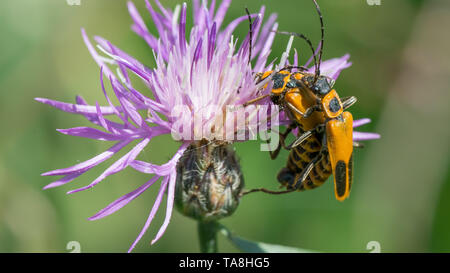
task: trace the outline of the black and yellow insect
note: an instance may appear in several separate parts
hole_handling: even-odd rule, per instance
[[[312,79],[313,74],[301,72],[291,72],[287,69],[275,73],[272,78],[273,86],[270,96],[271,100],[285,109],[292,122],[284,133],[280,135],[280,145],[275,151],[271,152],[271,157],[275,158],[278,154],[281,147],[291,150],[288,159],[286,167],[281,170],[278,175],[278,181],[290,191],[296,190],[301,191],[315,188],[323,184],[333,172],[334,176],[336,198],[341,201],[349,196],[352,180],[352,154],[353,150],[352,127],[353,120],[351,114],[344,110],[352,105],[357,100],[353,97],[347,98],[342,102],[337,93],[332,87],[333,81],[323,76],[319,77],[316,85],[320,85],[316,94],[309,85],[308,79]],[[287,147],[283,141],[294,128],[298,128],[299,133],[295,141]],[[269,71],[257,75],[259,82],[273,73]]]
[[[322,16],[318,4],[313,0],[320,18],[322,37],[318,62],[311,41],[303,34],[279,32],[283,34],[295,35],[307,41],[313,52],[315,67],[315,73],[308,73],[306,67],[298,67],[288,66],[276,72],[270,71],[255,74],[257,84],[270,76],[273,84],[270,94],[259,97],[246,103],[247,105],[269,96],[273,103],[282,107],[288,115],[292,122],[284,133],[280,135],[280,145],[275,151],[271,152],[271,157],[275,158],[278,154],[281,147],[291,150],[289,156],[286,167],[281,170],[278,175],[278,181],[288,189],[283,192],[275,192],[263,189],[255,189],[271,193],[282,193],[296,190],[301,191],[318,187],[323,184],[333,172],[336,200],[343,201],[349,196],[352,182],[353,126],[353,119],[351,113],[344,110],[356,102],[356,97],[351,97],[341,100],[333,86],[335,81],[320,74],[320,66],[322,54],[324,29]],[[295,141],[287,147],[283,141],[294,128],[298,128],[299,133]],[[296,68],[298,72],[291,72]]]

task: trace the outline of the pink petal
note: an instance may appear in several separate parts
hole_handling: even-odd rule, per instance
[[[342,57],[338,58],[335,58],[322,62],[320,67],[321,75],[325,75],[332,78],[332,79],[336,80],[342,71],[343,70],[351,66],[352,64],[351,62],[347,62],[351,55],[347,54]]]
[[[353,132],[353,141],[364,141],[368,140],[379,139],[381,136],[379,134],[375,133],[357,132]]]
[[[164,233],[170,221],[172,213],[174,200],[174,196],[176,180],[176,171],[169,176],[170,179],[168,187],[167,204],[166,211],[166,215],[163,223],[158,232],[156,236],[151,242],[151,244],[153,244],[161,238],[161,237]]]
[[[42,174],[44,176],[48,176],[63,175],[77,173],[83,173],[95,166],[108,159],[113,155],[124,147],[133,140],[125,140],[120,142],[119,142],[106,151],[86,161],[67,168],[50,171]]]
[[[135,246],[140,240],[147,230],[151,223],[161,203],[163,195],[164,194],[167,187],[168,181],[168,177],[164,178],[161,184],[157,197],[153,206],[150,212],[150,214],[145,223],[144,226],[138,236],[129,249],[128,252],[129,253],[133,250]]]
[[[90,184],[87,186],[67,192],[67,194],[71,194],[91,188],[100,182],[105,178],[110,175],[114,174],[122,170],[128,166],[130,162],[132,162],[145,147],[148,143],[150,140],[150,138],[146,138],[143,140],[138,144],[129,152],[118,160],[113,164],[106,170],[96,179]]]
[[[88,138],[100,140],[105,141],[114,141],[123,139],[123,136],[115,135],[104,132],[93,128],[87,127],[73,127],[75,128],[63,129],[57,129],[57,131],[64,134],[69,135]]]
[[[354,120],[353,123],[353,128],[359,127],[366,124],[370,123],[372,121],[368,118],[362,118],[364,119]]]
[[[157,165],[142,161],[136,160],[132,161],[130,164],[131,167],[139,171],[139,172],[151,174],[156,174],[162,176],[166,176],[170,174],[172,172],[176,165],[179,159],[182,155],[186,149],[188,147],[189,143],[184,143],[174,155],[171,160],[164,164],[159,166]]]
[[[69,174],[60,179],[49,184],[42,188],[45,190],[51,188],[57,187],[65,184],[70,182],[76,178],[83,174],[84,173],[72,173],[74,174]]]
[[[218,30],[219,29],[220,29],[222,23],[226,13],[230,5],[231,1],[232,0],[223,0],[219,7],[218,7],[214,20],[216,22]]]
[[[46,104],[59,109],[66,112],[70,113],[81,114],[85,115],[86,114],[97,114],[97,111],[95,106],[85,105],[66,103],[53,100],[44,98],[35,98],[36,101]],[[102,106],[101,105],[100,109],[103,115],[109,115],[114,114],[114,111],[112,107]]]
[[[152,185],[161,177],[159,176],[154,176],[154,177],[144,184],[135,190],[131,192],[124,195],[113,202],[106,207],[101,210],[93,216],[87,219],[92,221],[97,220],[107,216],[115,212],[123,207],[129,203],[140,195]]]
[[[157,40],[154,36],[150,34],[142,18],[134,5],[130,0],[128,3],[128,8],[130,15],[134,22],[134,24],[131,29],[144,39],[151,48],[155,50],[157,47]]]
[[[81,30],[83,39],[88,49],[88,50],[95,61],[98,65],[100,67],[105,67],[103,70],[103,71],[107,77],[110,77],[115,78],[114,74],[111,71],[104,63],[102,59],[100,57],[97,52],[92,45],[84,29],[82,28]]]

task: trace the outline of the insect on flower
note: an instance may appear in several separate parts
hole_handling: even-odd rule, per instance
[[[277,71],[268,71],[256,74],[256,83],[271,77],[273,84],[269,94],[263,95],[244,104],[248,105],[269,96],[273,103],[281,106],[287,113],[290,123],[286,131],[280,135],[280,143],[275,151],[270,152],[272,159],[276,158],[282,146],[290,151],[291,149],[286,167],[282,169],[278,175],[278,180],[283,186],[287,187],[287,191],[276,192],[264,189],[256,189],[248,192],[261,191],[277,194],[290,192],[296,190],[301,191],[315,188],[323,184],[333,172],[336,200],[343,201],[349,196],[352,182],[353,157],[353,146],[357,147],[361,146],[353,134],[353,118],[350,112],[343,111],[356,102],[356,98],[352,96],[341,100],[333,86],[340,70],[336,71],[334,77],[321,74],[320,70],[324,40],[324,28],[322,15],[317,2],[313,0],[320,20],[321,28],[321,41],[319,45],[318,62],[312,43],[305,35],[297,33],[277,32],[303,38],[312,50],[314,62],[314,70],[313,74],[306,66],[289,65]],[[284,140],[294,128],[299,132],[294,142],[286,146]],[[374,133],[373,138],[380,137]]]
[[[147,9],[156,27],[158,36],[151,33],[132,2],[128,2],[128,9],[133,21],[132,30],[146,42],[155,56],[156,68],[149,68],[102,37],[95,37],[97,48],[93,46],[83,28],[82,35],[89,51],[100,68],[100,83],[108,105],[100,106],[98,102],[90,106],[82,97],[77,97],[75,105],[39,97],[35,99],[66,112],[81,115],[98,128],[80,127],[57,130],[63,134],[115,142],[108,150],[88,160],[70,167],[46,172],[44,176],[63,176],[43,188],[59,187],[70,182],[111,157],[135,141],[140,141],[88,185],[68,192],[70,194],[92,188],[109,176],[130,167],[142,173],[153,175],[148,181],[133,191],[119,198],[88,219],[98,220],[117,211],[139,196],[153,185],[159,185],[156,200],[140,233],[129,249],[131,251],[147,230],[166,195],[166,216],[152,243],[160,239],[170,222],[177,189],[181,194],[176,201],[183,200],[183,193],[192,196],[198,193],[208,199],[199,198],[198,211],[205,209],[210,217],[221,217],[232,213],[237,205],[232,197],[244,186],[235,153],[229,149],[228,144],[245,139],[226,138],[236,135],[238,128],[225,124],[234,124],[235,117],[226,111],[229,106],[239,106],[258,94],[259,90],[254,84],[253,69],[259,71],[272,70],[272,65],[267,60],[277,27],[275,15],[270,15],[263,25],[265,7],[251,17],[256,19],[251,31],[256,41],[253,49],[255,66],[249,65],[249,35],[238,44],[232,33],[241,22],[246,22],[247,16],[241,16],[224,26],[223,21],[231,1],[225,0],[216,8],[214,0],[209,8],[205,1],[193,0],[193,28],[186,31],[187,13],[187,4],[179,5],[173,10],[163,7],[159,1],[154,0],[160,11],[156,11],[149,2],[145,1]],[[139,155],[155,137],[170,134],[179,144],[179,149],[167,163],[159,165],[137,159]],[[200,163],[197,152],[214,155],[208,160],[216,171],[215,176],[209,179],[210,185],[205,185],[208,190],[197,191],[196,186],[200,177],[190,173],[186,165],[195,162]],[[139,91],[133,88],[131,74],[138,76],[149,89]],[[108,80],[120,105],[113,104],[103,78]],[[189,215],[196,215],[187,204],[181,204],[182,211],[187,210]],[[259,109],[255,108],[249,112],[252,117],[258,116]],[[207,148],[200,148],[204,143],[212,146]],[[113,120],[107,116],[114,116],[119,119]],[[187,176],[185,181],[178,174]],[[191,155],[194,148],[200,149]],[[228,165],[221,164],[226,160]],[[211,174],[206,168],[206,174]]]

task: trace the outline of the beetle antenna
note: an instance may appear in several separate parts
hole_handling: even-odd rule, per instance
[[[276,33],[286,35],[292,36],[293,35],[303,39],[307,42],[309,46],[312,51],[313,56],[314,60],[314,65],[316,73],[317,74],[319,70],[319,69],[315,52],[314,48],[312,44],[312,43],[309,38],[307,38],[304,34],[292,32],[285,32],[275,31]]]
[[[253,29],[253,24],[250,13],[247,7],[245,7],[246,12],[248,17],[249,25],[249,57],[248,64],[252,63],[251,62],[252,56],[252,38],[253,34],[252,27]]]
[[[314,85],[320,75],[320,66],[322,58],[323,49],[324,39],[324,26],[322,14],[319,6],[316,0],[313,0],[313,2],[316,8],[316,10],[319,16],[321,28],[321,38],[319,55],[318,68],[317,66],[316,74],[314,80]]]

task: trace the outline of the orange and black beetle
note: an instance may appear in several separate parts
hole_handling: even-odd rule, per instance
[[[282,34],[294,35],[306,40],[312,49],[315,62],[315,73],[307,73],[305,67],[288,66],[276,72],[268,71],[256,74],[256,84],[270,77],[273,84],[270,94],[259,97],[244,104],[244,106],[269,96],[271,101],[284,109],[292,122],[284,133],[280,134],[280,144],[275,151],[270,152],[272,158],[278,156],[281,146],[291,151],[290,152],[287,164],[278,174],[278,179],[281,184],[286,187],[288,191],[276,192],[264,189],[256,189],[249,192],[260,191],[271,193],[283,193],[297,190],[301,191],[314,188],[323,184],[333,172],[336,199],[343,202],[349,195],[352,182],[352,172],[353,166],[352,162],[353,146],[359,146],[353,142],[353,119],[351,113],[344,110],[356,103],[356,98],[352,96],[341,100],[333,87],[334,80],[320,74],[320,64],[322,55],[324,30],[322,16],[318,4],[313,0],[320,19],[322,35],[318,63],[312,44],[308,38],[302,34],[278,32]],[[299,132],[295,141],[286,147],[284,140],[291,131],[297,127]],[[299,71],[292,72],[293,68]]]

